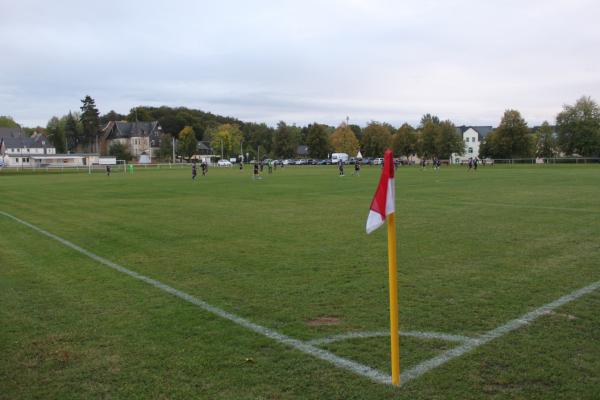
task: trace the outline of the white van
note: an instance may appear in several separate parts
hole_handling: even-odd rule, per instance
[[[347,153],[333,153],[332,152],[331,157],[332,164],[337,164],[340,160],[347,164],[349,157]]]

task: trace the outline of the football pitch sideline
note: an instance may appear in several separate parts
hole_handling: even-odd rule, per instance
[[[600,169],[592,166],[481,167],[475,174],[456,167],[439,171],[399,168],[396,181],[398,229],[402,388],[389,386],[389,351],[385,233],[363,234],[366,214],[380,169],[364,167],[361,177],[337,177],[335,169],[315,167],[284,168],[258,182],[235,170],[210,170],[209,176],[192,183],[188,171],[146,171],[134,174],[86,174],[1,176],[0,223],[0,276],[2,307],[2,392],[10,398],[52,397],[281,398],[516,398],[593,398],[600,391],[598,346],[600,261],[598,187]]]

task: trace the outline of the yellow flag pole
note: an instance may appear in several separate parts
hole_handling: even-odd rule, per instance
[[[397,268],[396,245],[396,233],[394,213],[390,213],[387,218],[388,240],[388,258],[389,280],[390,319],[391,354],[392,385],[400,385],[399,341],[398,324]]]

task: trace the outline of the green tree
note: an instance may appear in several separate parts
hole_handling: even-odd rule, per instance
[[[556,141],[553,134],[553,129],[546,120],[545,120],[539,129],[536,134],[536,157],[554,157],[556,154]]]
[[[108,153],[112,156],[116,157],[116,159],[121,160],[130,161],[132,158],[131,152],[126,144],[119,142],[113,142],[110,147]]]
[[[465,149],[464,143],[461,135],[451,121],[447,120],[440,123],[437,127],[437,131],[435,145],[435,154],[438,158],[445,159],[449,159],[452,153],[463,154]]]
[[[427,123],[431,123],[434,125],[438,125],[440,124],[440,120],[437,116],[428,113],[424,115],[423,115],[420,122],[420,127],[423,128]]]
[[[315,158],[326,158],[331,151],[331,147],[329,141],[329,137],[327,131],[326,126],[316,123],[316,122],[308,126],[308,130],[306,140],[310,157]]]
[[[431,121],[426,121],[422,127],[419,132],[419,141],[420,141],[418,150],[421,157],[429,158],[437,156],[437,147],[438,125]]]
[[[154,121],[155,119],[147,108],[142,106],[132,108],[127,116],[127,122],[147,122]]]
[[[331,145],[335,152],[340,152],[348,154],[353,156],[357,154],[360,145],[359,142],[351,128],[344,123],[343,123],[338,126],[330,137],[330,141]]]
[[[379,123],[372,120],[363,131],[362,146],[362,150],[366,156],[373,157],[382,157],[385,150],[391,146],[392,137],[390,129],[388,125]]]
[[[127,116],[118,113],[113,110],[112,110],[105,114],[99,117],[100,125],[104,125],[111,121],[122,121],[126,120]]]
[[[83,143],[85,138],[82,127],[81,122],[76,118],[76,114],[69,112],[70,113],[61,120],[64,126],[64,132],[66,140],[67,149],[70,151],[76,151],[78,146]]]
[[[46,128],[48,135],[49,140],[53,143],[57,153],[65,153],[67,150],[67,146],[64,126],[61,122],[59,118],[54,116],[49,120]]]
[[[414,128],[405,122],[398,130],[397,133],[393,135],[392,142],[392,148],[395,155],[408,157],[416,153],[416,148],[417,136]]]
[[[362,142],[363,134],[363,130],[359,125],[353,124],[348,124],[349,128],[353,131],[356,137],[359,141],[359,143]]]
[[[277,157],[288,158],[294,158],[298,144],[298,134],[299,129],[293,126],[289,126],[282,121],[280,121],[275,132],[273,140],[273,152]]]
[[[210,141],[211,147],[216,150],[223,149],[223,157],[226,159],[232,156],[237,156],[240,152],[241,148],[240,144],[243,138],[243,135],[238,125],[231,124],[227,123],[228,124],[221,124],[217,129],[209,131]]]
[[[173,151],[172,136],[168,134],[162,134],[160,138],[160,144],[159,148],[158,155],[161,160],[170,160],[172,157]]]
[[[99,112],[96,107],[94,99],[93,100],[88,94],[82,101],[80,120],[83,126],[83,132],[87,140],[89,140],[89,149],[91,152],[95,148],[94,141],[97,141],[97,137],[99,133],[99,124],[100,126]],[[97,152],[100,149],[96,149]]]
[[[189,126],[185,126],[179,134],[179,152],[182,156],[187,158],[189,163],[192,156],[196,153],[198,141],[197,140],[193,128]]]
[[[512,158],[531,157],[533,153],[532,150],[532,140],[529,129],[526,123],[517,110],[506,110],[500,123],[491,136],[486,141],[491,141],[490,146],[494,153],[492,157],[499,158]]]
[[[254,153],[253,150],[261,146],[261,154],[266,154],[272,152],[274,129],[268,126],[264,123],[259,124],[255,123],[246,123],[243,130],[244,136],[244,153]]]
[[[565,105],[562,112],[557,115],[556,120],[558,135],[558,143],[562,151],[567,154],[578,154],[582,156],[592,156],[600,154],[600,110],[597,103],[589,97],[583,96],[573,106],[569,105]]]
[[[0,116],[0,127],[13,128],[19,128],[20,126],[19,124],[15,122],[13,118],[10,116]]]

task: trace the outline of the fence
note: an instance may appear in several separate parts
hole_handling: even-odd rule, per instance
[[[33,166],[9,166],[0,167],[0,174],[24,174],[47,173],[106,173],[106,165],[92,164],[94,165],[79,165],[73,166],[63,165]],[[191,169],[192,163],[157,163],[155,164],[121,164],[111,165],[111,173],[123,173],[133,166],[133,171],[140,170],[178,169]],[[210,163],[210,167],[216,167],[216,163]]]
[[[508,159],[494,159],[492,163],[499,164],[596,164],[600,163],[600,157],[555,157],[553,158],[530,158]]]

